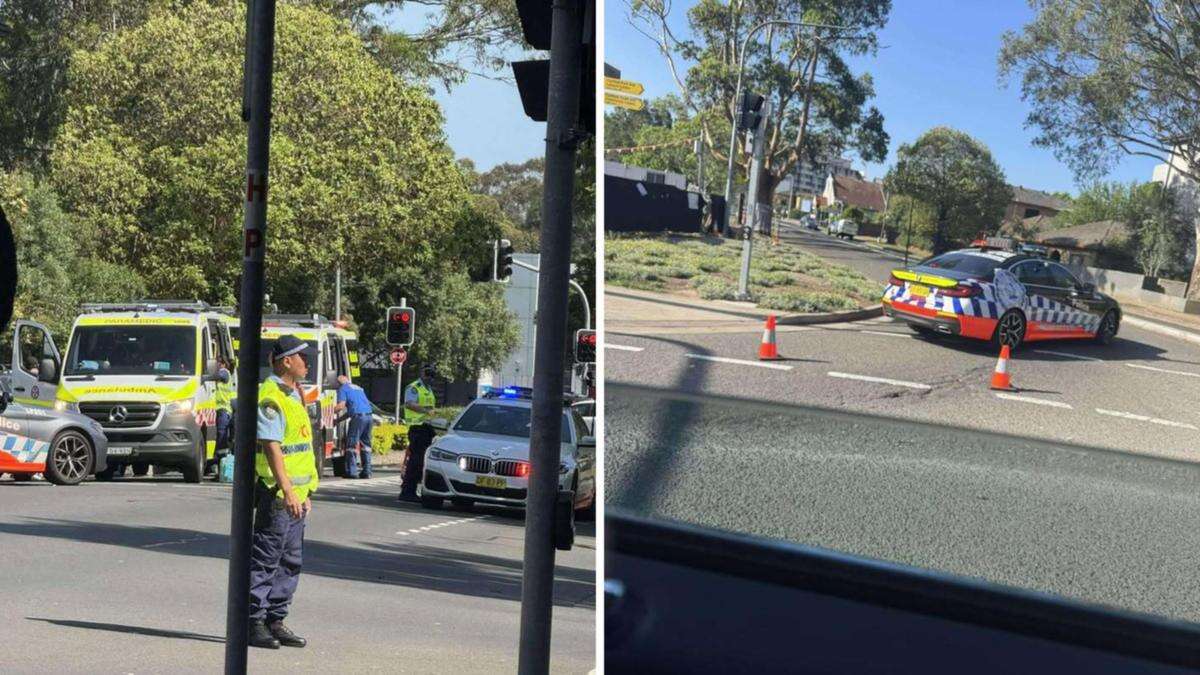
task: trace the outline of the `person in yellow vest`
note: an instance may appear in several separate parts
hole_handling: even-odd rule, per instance
[[[408,435],[409,449],[399,499],[403,501],[419,501],[416,490],[423,476],[425,452],[432,443],[435,435],[433,428],[427,423],[436,405],[436,398],[429,385],[433,379],[435,372],[432,366],[425,365],[421,371],[421,377],[406,388],[404,412],[405,422],[409,428]]]
[[[214,391],[214,397],[216,412],[216,453],[219,459],[221,455],[227,454],[232,445],[233,431],[233,408],[232,403],[235,396],[232,384],[231,365],[223,356],[218,358],[220,367],[218,373]]]
[[[280,646],[305,647],[306,640],[296,635],[283,624],[298,584],[303,555],[303,541],[306,518],[312,509],[310,496],[317,488],[319,480],[312,442],[311,424],[298,385],[307,375],[308,367],[303,354],[306,344],[290,334],[279,338],[269,353],[274,374],[260,385],[257,415],[258,448],[255,456],[256,500],[251,563],[250,645],[277,650]]]

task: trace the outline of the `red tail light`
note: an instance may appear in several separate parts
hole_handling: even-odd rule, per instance
[[[952,297],[971,297],[980,294],[981,290],[979,286],[973,285],[963,285],[961,284],[951,288],[939,289],[939,294]]]

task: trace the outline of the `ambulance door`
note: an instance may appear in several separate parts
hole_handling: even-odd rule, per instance
[[[14,400],[37,407],[52,407],[56,396],[57,385],[62,369],[62,360],[48,329],[44,326],[32,321],[19,320],[15,323],[12,346],[10,379]]]

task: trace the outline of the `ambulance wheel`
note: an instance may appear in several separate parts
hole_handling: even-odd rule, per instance
[[[1094,338],[1095,342],[1102,345],[1108,345],[1112,343],[1119,329],[1119,318],[1115,310],[1110,310],[1103,316],[1098,330]]]
[[[193,454],[188,463],[180,467],[185,482],[196,484],[201,482],[203,478],[206,461],[206,452],[205,431],[202,427],[197,446],[193,450]]]
[[[147,475],[149,471],[149,464],[142,462],[132,464],[132,474],[136,477],[143,477]]]
[[[66,429],[53,439],[43,474],[48,481],[56,485],[75,485],[91,474],[94,464],[94,455],[90,442],[80,432]]]
[[[1016,309],[1010,309],[1002,315],[998,322],[992,338],[992,346],[998,350],[1004,345],[1008,345],[1011,351],[1016,351],[1023,343],[1026,333],[1026,320],[1022,312]]]

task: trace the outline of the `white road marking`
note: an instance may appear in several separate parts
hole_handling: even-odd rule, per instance
[[[1196,373],[1184,371],[1173,370],[1160,368],[1138,364],[1127,363],[1126,365],[1130,367],[1158,372],[1194,377],[1200,378],[1200,373]]]
[[[908,339],[912,339],[916,336],[908,333],[902,333],[879,331],[862,329],[858,332],[878,335]]]
[[[1103,361],[1103,359],[1087,356],[1064,352],[1051,350],[1039,349],[1033,349],[1032,352],[1036,353],[1053,355],[1066,357],[1090,361]]]
[[[606,349],[614,349],[618,350],[636,352],[640,352],[645,349],[641,347],[637,347],[607,343],[603,344]]]
[[[414,528],[403,531],[397,531],[396,534],[400,536],[407,536],[427,532],[436,529],[456,525],[463,524],[474,521],[486,519],[487,515],[473,517],[441,522],[417,528]]]
[[[830,371],[826,375],[837,378],[857,380],[903,387],[922,390],[930,390],[933,386],[926,384],[877,377]]]
[[[739,365],[745,365],[772,369],[789,371],[793,369],[792,366],[773,363],[728,358],[694,354],[686,354],[687,358]]]
[[[1024,396],[1000,392],[995,392],[995,396],[1002,399],[1053,407],[1069,409],[1074,409],[1071,405],[1063,402],[1043,399],[1034,397]]]
[[[1131,420],[1148,422],[1165,426],[1195,430],[1200,430],[1197,426],[1190,424],[1146,416],[1132,413],[1095,408],[1097,413]]]

